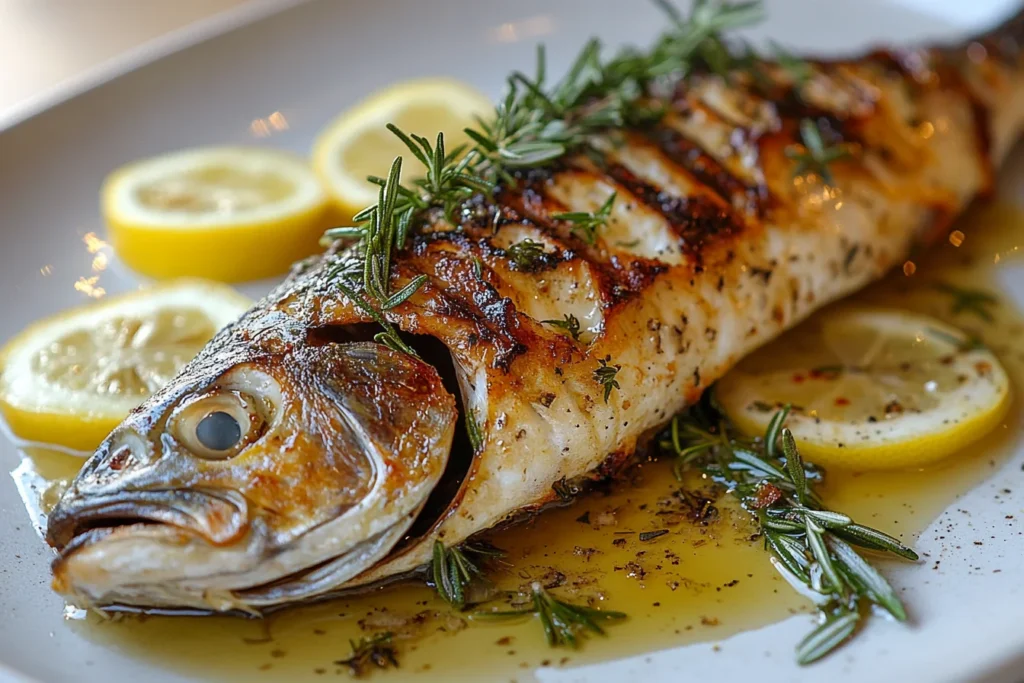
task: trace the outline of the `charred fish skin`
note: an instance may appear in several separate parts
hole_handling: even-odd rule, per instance
[[[426,564],[435,539],[450,545],[557,499],[555,482],[615,475],[643,438],[686,406],[744,355],[825,305],[880,277],[918,245],[936,239],[972,197],[991,189],[995,170],[1024,124],[1023,19],[1018,18],[965,46],[873,53],[861,59],[810,63],[810,73],[799,80],[775,63],[760,64],[768,89],[749,73],[693,73],[665,102],[669,111],[658,123],[610,132],[595,151],[520,174],[493,196],[471,199],[453,223],[433,213],[392,261],[392,291],[423,275],[427,284],[385,315],[418,349],[429,338],[449,352],[463,402],[461,420],[472,420],[483,439],[465,468],[450,468],[457,415],[453,390],[430,363],[366,341],[372,318],[343,294],[337,280],[359,257],[338,247],[305,264],[234,326],[221,333],[172,383],[141,406],[100,447],[52,514],[47,538],[61,552],[54,565],[55,589],[81,604],[256,610],[388,581]],[[830,184],[813,173],[793,176],[798,159],[808,154],[807,125],[830,147],[845,146],[852,154],[829,165]],[[199,437],[199,424],[214,411],[236,416],[242,438],[229,448],[212,451]],[[597,212],[614,193],[609,218],[591,240],[557,216],[568,211]],[[566,316],[579,322],[577,335],[543,322]],[[444,475],[448,493],[427,503]]]

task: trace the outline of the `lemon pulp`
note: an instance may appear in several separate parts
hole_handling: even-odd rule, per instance
[[[1009,380],[998,359],[959,330],[927,316],[897,310],[834,308],[747,357],[717,385],[715,397],[724,411],[743,431],[762,434],[774,412],[784,405],[793,406],[788,422],[806,458],[831,467],[862,469],[914,467],[938,460],[982,437],[1002,420],[1010,404]]]
[[[0,410],[14,434],[29,441],[53,444],[77,450],[92,450],[131,410],[167,383],[221,327],[238,317],[249,305],[248,300],[223,285],[185,279],[61,313],[34,324],[8,343],[0,354]]]
[[[331,223],[330,201],[313,172],[301,158],[285,152],[259,148],[213,147],[180,151],[144,160],[115,171],[104,184],[102,207],[116,253],[131,267],[154,278],[194,276],[229,282],[257,279],[286,272],[292,263],[317,251],[321,234]]]

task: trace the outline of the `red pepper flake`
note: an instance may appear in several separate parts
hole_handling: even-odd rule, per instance
[[[839,397],[835,399],[835,405],[841,407],[850,405],[850,400],[844,397]]]
[[[780,500],[784,495],[782,490],[775,486],[769,483],[763,483],[758,488],[749,504],[754,509],[761,509],[769,506]]]
[[[983,377],[991,373],[992,367],[990,363],[984,361],[980,361],[975,364],[975,368],[979,375]]]
[[[804,382],[806,378],[801,374],[798,373],[793,375],[792,380],[793,382],[798,384]]]

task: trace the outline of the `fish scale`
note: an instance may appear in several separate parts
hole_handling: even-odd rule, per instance
[[[182,373],[112,434],[62,499],[50,524],[49,539],[62,552],[55,564],[55,587],[79,603],[249,610],[342,592],[403,577],[429,563],[435,540],[449,546],[557,503],[588,480],[616,476],[649,437],[748,353],[829,303],[862,287],[904,261],[913,248],[936,239],[972,197],[991,190],[995,169],[1024,125],[1023,19],[1018,18],[971,43],[987,47],[983,59],[969,58],[967,47],[875,52],[856,60],[814,62],[809,80],[797,87],[776,64],[760,65],[773,78],[769,98],[747,76],[695,72],[666,101],[671,111],[659,122],[608,134],[592,144],[596,151],[518,173],[492,195],[469,200],[454,223],[431,213],[392,262],[391,293],[426,275],[426,284],[384,316],[418,349],[430,337],[451,355],[453,379],[439,357],[407,358],[365,342],[373,319],[336,285],[345,264],[359,266],[359,253],[336,244],[318,261],[306,263],[232,328],[225,330]],[[199,393],[221,390],[220,378],[234,373],[237,386],[262,396],[275,387],[280,405],[267,398],[266,435],[230,457],[236,480],[271,481],[298,491],[333,485],[322,478],[326,433],[343,426],[357,443],[385,420],[404,424],[402,435],[386,429],[380,452],[347,454],[370,473],[349,488],[371,491],[286,540],[276,531],[277,517],[302,513],[283,492],[273,515],[248,505],[249,543],[240,569],[222,562],[215,582],[199,563],[219,557],[195,530],[175,529],[173,539],[190,550],[176,554],[151,540],[170,533],[130,524],[76,542],[91,517],[89,479],[127,438],[155,459],[192,458],[172,411]],[[352,371],[328,383],[304,364],[313,346],[343,353],[358,346],[367,363],[391,392],[405,386],[402,401],[378,391],[379,412],[364,401],[359,414],[340,409],[347,391],[368,391]],[[850,144],[853,156],[832,165],[833,186],[812,175],[794,177],[794,153],[805,153],[800,122],[810,119],[827,145]],[[607,222],[591,245],[557,214],[598,211],[613,192],[617,196]],[[109,569],[113,553],[157,554],[169,569],[157,574]],[[511,253],[528,238],[544,248],[532,261],[517,264]],[[581,321],[579,341],[549,322],[567,314]],[[144,470],[117,494],[128,499],[138,487],[174,484],[145,478]],[[464,432],[467,415],[479,428],[483,444],[470,454]],[[607,395],[596,370],[611,367],[616,384]],[[462,394],[461,418],[452,412],[454,381]],[[133,533],[148,539],[132,546]]]

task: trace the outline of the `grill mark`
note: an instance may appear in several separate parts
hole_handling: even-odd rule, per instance
[[[695,143],[676,130],[663,126],[657,126],[646,132],[647,137],[672,161],[684,169],[732,206],[742,206],[747,207],[758,215],[762,215],[768,204],[767,188],[763,186],[751,187],[735,176],[720,163]]]
[[[709,198],[698,196],[683,198],[659,188],[640,178],[621,163],[610,163],[605,171],[608,177],[627,190],[640,202],[663,217],[680,239],[683,253],[700,267],[703,263],[703,253],[713,242],[734,237],[744,230],[744,221],[731,210],[718,204]]]
[[[506,371],[514,358],[526,352],[529,334],[520,325],[519,314],[511,300],[505,297],[489,282],[476,276],[473,265],[464,256],[465,251],[473,254],[484,249],[485,243],[460,234],[442,233],[429,240],[420,238],[413,255],[416,261],[402,263],[428,276],[428,281],[422,291],[429,296],[434,314],[463,321],[471,325],[475,331],[467,341],[472,345],[486,343],[494,350],[494,366]],[[432,245],[442,241],[459,244],[463,253],[454,253],[446,250],[431,249]],[[412,329],[408,332],[433,334],[429,330]]]

